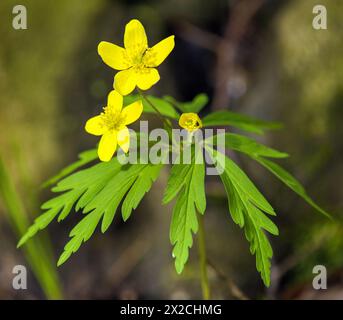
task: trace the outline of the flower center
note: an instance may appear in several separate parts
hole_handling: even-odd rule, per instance
[[[144,64],[151,67],[151,66],[155,66],[157,64],[156,62],[157,56],[157,52],[151,48],[148,48],[145,52],[145,53],[142,60],[143,60]]]
[[[105,107],[103,112],[101,114],[103,125],[105,127],[110,131],[120,131],[125,125],[125,119],[126,117],[122,115],[120,111],[113,110],[112,108],[106,107]]]
[[[128,65],[130,65],[135,68],[135,71],[139,73],[145,73],[142,71],[146,68],[154,66],[156,64],[156,60],[157,54],[152,48],[148,48],[144,46],[141,45],[143,44],[136,44],[126,49],[124,58],[126,61]]]
[[[199,122],[194,119],[189,119],[184,122],[184,127],[185,127],[189,130],[194,130],[198,128],[199,126]]]
[[[146,53],[147,48],[144,44],[140,43],[137,43],[133,45],[126,49],[126,55],[125,59],[133,66],[141,65],[142,63],[143,58],[145,51]]]

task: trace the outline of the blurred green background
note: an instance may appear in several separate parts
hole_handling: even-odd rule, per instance
[[[292,154],[286,165],[305,186],[312,197],[335,217],[334,223],[325,220],[258,166],[241,156],[233,155],[274,206],[279,215],[273,220],[280,226],[280,236],[271,239],[274,250],[271,288],[264,287],[255,268],[255,259],[251,256],[242,231],[232,222],[227,209],[225,194],[217,179],[207,181],[208,206],[205,218],[208,256],[212,266],[208,269],[214,298],[223,299],[241,298],[300,299],[343,299],[343,230],[342,226],[343,182],[343,107],[343,2],[339,0],[320,0],[328,12],[328,30],[313,30],[312,25],[314,0],[249,0],[229,1],[179,0],[169,1],[49,0],[21,1],[28,13],[28,30],[13,30],[12,25],[14,0],[1,0],[0,8],[0,299],[90,298],[152,298],[201,298],[196,247],[192,249],[189,263],[180,277],[174,271],[169,240],[169,224],[172,207],[162,207],[160,201],[166,180],[166,172],[157,182],[150,193],[125,225],[119,217],[105,235],[98,233],[67,263],[57,270],[55,262],[67,239],[69,230],[79,220],[77,212],[61,224],[53,223],[46,233],[35,239],[23,250],[16,250],[17,240],[35,216],[40,214],[39,204],[50,197],[49,191],[40,189],[41,183],[75,159],[80,151],[93,147],[97,141],[83,130],[85,121],[102,107],[112,86],[114,72],[103,63],[97,53],[97,44],[102,40],[121,44],[125,25],[131,18],[138,18],[145,27],[152,45],[171,33],[176,35],[176,48],[160,69],[161,81],[150,91],[157,95],[171,95],[180,100],[190,100],[199,92],[206,92],[212,101],[203,114],[212,110],[227,109],[270,120],[277,120],[285,123],[285,129],[259,139],[263,142]],[[19,263],[28,267],[28,291],[12,289],[13,267]],[[326,266],[328,271],[328,290],[317,291],[312,288],[313,267],[319,264]]]

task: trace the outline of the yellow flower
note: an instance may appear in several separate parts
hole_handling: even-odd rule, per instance
[[[157,44],[151,48],[148,47],[148,43],[144,27],[138,20],[133,19],[126,25],[124,37],[124,48],[108,42],[102,41],[98,47],[98,52],[104,62],[113,69],[122,70],[115,75],[114,83],[114,87],[121,95],[128,95],[137,87],[143,90],[147,90],[159,81],[160,77],[156,67],[162,63],[174,48],[174,36],[170,36]]]
[[[195,113],[184,113],[180,116],[179,121],[179,125],[183,128],[190,132],[194,131],[202,127],[202,122],[198,115]]]
[[[98,155],[101,161],[110,161],[115,152],[118,144],[125,153],[127,153],[129,148],[130,138],[128,127],[126,126],[136,121],[142,115],[143,107],[141,100],[137,101],[122,109],[123,103],[123,97],[116,91],[114,90],[109,93],[107,106],[103,109],[105,110],[100,115],[90,118],[85,125],[85,130],[89,133],[98,136],[102,136],[98,148]]]

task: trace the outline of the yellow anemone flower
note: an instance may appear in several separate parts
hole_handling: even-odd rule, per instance
[[[183,128],[190,132],[194,131],[202,127],[202,122],[198,115],[195,113],[184,113],[180,116],[179,121],[179,125]]]
[[[124,48],[108,42],[102,41],[98,47],[98,52],[104,62],[113,69],[121,71],[116,74],[114,80],[114,87],[121,95],[128,95],[137,87],[143,90],[149,90],[153,85],[159,81],[160,77],[156,67],[162,63],[174,48],[174,36],[170,36],[156,44],[151,48],[149,48],[146,34],[143,26],[137,19],[133,19],[126,25],[124,37]]]
[[[88,133],[98,136],[102,136],[98,148],[98,156],[101,161],[110,161],[115,152],[118,144],[125,153],[129,151],[130,137],[128,127],[126,126],[138,120],[141,115],[143,110],[143,106],[140,100],[133,103],[123,108],[123,96],[114,90],[109,93],[107,106],[104,108],[104,112],[97,116],[91,118],[86,122],[85,129]]]

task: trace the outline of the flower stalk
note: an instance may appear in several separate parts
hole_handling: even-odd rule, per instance
[[[208,278],[207,269],[207,264],[206,245],[205,238],[204,219],[203,215],[199,214],[198,215],[198,222],[199,226],[198,235],[198,250],[199,258],[200,274],[200,278],[202,291],[202,295],[204,300],[209,300],[211,297],[210,287]]]
[[[139,93],[143,100],[145,100],[154,110],[160,119],[168,128],[172,129],[172,126],[169,120],[165,118],[152,102],[148,98],[144,93],[143,91],[137,88],[138,93]]]

